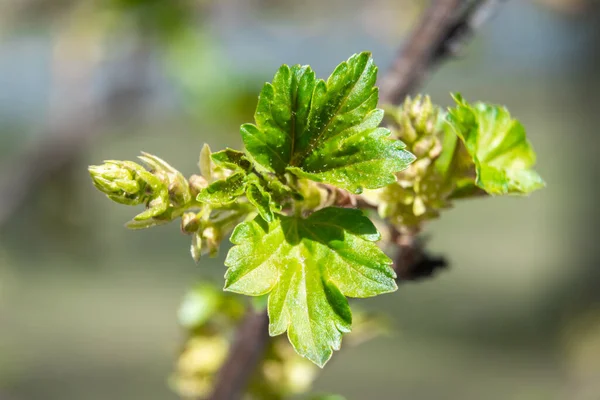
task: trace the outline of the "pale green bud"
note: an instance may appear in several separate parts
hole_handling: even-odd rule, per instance
[[[103,164],[98,166],[90,166],[88,169],[94,185],[98,189],[114,201],[124,204],[131,205],[136,205],[141,204],[147,200],[145,191],[146,183],[130,168],[124,162],[114,161],[107,161]]]
[[[200,229],[201,223],[200,219],[196,213],[193,212],[183,213],[181,220],[181,229],[183,233],[187,234],[191,234],[196,232]]]
[[[134,217],[134,220],[139,221],[151,218],[155,218],[166,212],[169,207],[169,202],[168,193],[166,189],[164,189],[154,193],[155,197],[147,203],[147,210],[141,213]]]
[[[190,250],[192,257],[196,263],[198,262],[201,256],[203,248],[202,244],[203,242],[201,234],[202,233],[198,231],[193,234],[191,248],[190,246]]]
[[[88,169],[92,178],[94,185],[110,199],[121,204],[132,205],[146,204],[147,210],[135,217],[134,221],[141,221],[156,217],[166,212],[170,205],[168,186],[158,177],[140,165],[130,161],[125,161],[107,160],[103,165],[97,166],[90,166]]]
[[[208,252],[211,258],[217,256],[220,243],[222,239],[222,235],[219,229],[215,226],[210,226],[203,230],[202,235],[203,240],[204,240],[208,247]]]
[[[168,188],[168,195],[174,207],[182,206],[188,203],[192,200],[192,196],[188,182],[184,176],[177,170],[163,160],[151,154],[142,152],[142,154],[139,158],[147,164],[151,168],[151,172]]]
[[[418,95],[415,98],[407,97],[403,105],[399,108],[391,108],[387,112],[394,122],[392,129],[395,136],[407,144],[407,149],[419,158],[427,157],[432,159],[437,157],[441,150],[441,144],[439,138],[442,129],[441,110],[431,102],[430,97]]]

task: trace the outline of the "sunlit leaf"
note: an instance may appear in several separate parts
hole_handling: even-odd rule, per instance
[[[545,186],[544,180],[532,169],[536,160],[535,152],[527,139],[525,130],[521,123],[511,117],[507,109],[503,107],[481,103],[469,104],[457,93],[454,98],[458,106],[449,110],[448,120],[453,130],[464,143],[475,164],[477,175],[476,184],[488,193],[497,195],[506,194],[527,194]]]
[[[241,132],[247,151],[259,165],[271,172],[281,175],[287,170],[298,176],[333,185],[357,193],[361,192],[363,188],[379,188],[395,181],[394,173],[406,168],[414,159],[402,142],[389,139],[389,130],[379,127],[383,117],[383,111],[376,108],[378,97],[378,90],[375,86],[377,71],[370,54],[365,52],[352,56],[348,61],[341,63],[327,80],[316,80],[314,72],[307,66],[282,66],[275,76],[272,83],[266,83],[260,95],[255,115],[256,125],[246,124],[242,126]]]
[[[255,181],[249,183],[246,190],[246,196],[249,202],[256,207],[257,210],[261,217],[268,222],[272,221],[274,217],[271,208],[271,195],[263,189],[262,185]]]
[[[252,168],[252,163],[248,159],[244,153],[233,149],[228,148],[218,152],[212,153],[211,157],[214,162],[218,165],[234,171],[242,171],[249,172]]]
[[[352,319],[350,310],[346,297],[368,297],[396,290],[395,274],[391,268],[391,260],[373,243],[381,237],[371,222],[360,210],[337,208],[326,208],[312,214],[306,218],[280,216],[269,224],[260,217],[239,225],[233,232],[231,240],[236,246],[231,249],[225,262],[229,268],[226,274],[226,290],[253,296],[259,296],[269,293],[268,308],[270,319],[270,335],[277,335],[287,331],[291,343],[299,354],[322,366],[329,360],[333,351],[340,348],[342,334],[350,331]]]
[[[241,171],[230,176],[225,179],[216,181],[211,184],[200,192],[197,197],[197,201],[216,206],[226,205],[231,203],[244,194],[246,187],[246,174]]]

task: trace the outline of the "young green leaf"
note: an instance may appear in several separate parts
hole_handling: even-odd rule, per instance
[[[342,334],[350,331],[352,319],[351,313],[346,297],[368,297],[396,290],[395,274],[390,266],[392,262],[374,243],[381,237],[371,221],[358,210],[329,207],[316,212],[305,218],[280,216],[269,223],[258,217],[251,221],[238,225],[231,236],[232,243],[236,245],[228,253],[225,263],[228,268],[226,275],[225,290],[253,296],[259,296],[269,293],[268,308],[270,319],[269,333],[273,336],[281,334],[287,330],[290,341],[298,353],[322,367],[340,346]]]
[[[395,181],[394,173],[406,168],[416,158],[405,149],[403,142],[388,139],[389,130],[378,127],[383,117],[383,111],[375,108],[378,100],[378,90],[375,86],[377,71],[370,54],[365,52],[353,56],[338,66],[327,81],[316,80],[314,72],[307,66],[282,66],[274,77],[273,82],[265,85],[260,95],[255,115],[256,125],[246,124],[241,127],[242,138],[248,152],[255,161],[266,170],[281,175],[289,171],[300,177],[330,184],[357,193],[361,192],[363,188],[379,188]]]
[[[464,143],[475,164],[477,175],[475,184],[490,194],[527,194],[545,186],[544,180],[532,169],[535,163],[536,155],[526,136],[525,130],[521,123],[511,117],[507,109],[503,107],[481,103],[470,104],[465,101],[459,93],[453,96],[458,106],[449,110],[448,121],[451,127]]]
[[[249,202],[254,205],[261,217],[268,222],[272,222],[274,217],[273,213],[271,209],[271,195],[262,188],[262,186],[255,182],[248,183],[246,190],[246,196]]]
[[[221,206],[229,204],[233,202],[245,193],[246,185],[246,174],[242,172],[237,172],[223,180],[219,180],[214,182],[200,192],[197,196],[197,201],[205,203],[214,206]]]
[[[252,168],[252,163],[248,159],[244,153],[233,149],[228,148],[218,152],[212,153],[211,157],[215,164],[222,167],[235,171],[242,171],[249,172]]]

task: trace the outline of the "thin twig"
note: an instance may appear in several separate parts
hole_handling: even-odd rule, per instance
[[[387,74],[383,76],[380,82],[380,102],[398,104],[415,89],[421,86],[424,80],[434,68],[447,59],[461,52],[465,44],[475,31],[481,27],[493,14],[497,6],[507,0],[476,0],[472,1],[456,0],[435,0],[432,5],[425,13],[421,21],[411,35],[406,46],[402,48]]]
[[[430,65],[437,48],[445,42],[455,20],[456,14],[463,5],[463,0],[437,0],[426,11],[423,18],[408,40],[408,44],[401,50],[387,74],[380,81],[380,102],[385,103],[398,103],[417,86],[421,83]]]
[[[266,312],[258,312],[250,309],[238,328],[235,338],[227,359],[217,375],[217,382],[209,400],[233,400],[241,398],[249,380],[255,370],[257,365],[260,361],[269,338],[268,331],[268,317]]]
[[[431,277],[439,270],[447,267],[448,264],[444,257],[431,256],[426,250],[422,238],[417,237],[418,232],[409,230],[408,229],[401,233],[393,226],[389,224],[390,232],[390,242],[396,245],[397,251],[392,268],[396,271],[398,283],[416,281]]]

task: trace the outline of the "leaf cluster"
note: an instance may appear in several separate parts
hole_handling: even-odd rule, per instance
[[[407,144],[407,149],[417,156],[417,160],[406,169],[398,173],[396,182],[380,189],[363,193],[363,199],[378,208],[379,217],[387,220],[401,230],[419,231],[423,223],[439,216],[442,210],[451,207],[454,200],[493,195],[526,195],[545,186],[543,180],[532,168],[535,163],[535,152],[526,137],[524,128],[518,121],[512,118],[506,108],[479,102],[471,105],[459,94],[454,94],[456,106],[445,110],[433,104],[429,97],[407,98],[401,107],[388,107],[387,112],[393,136]]]
[[[398,228],[418,228],[422,222],[434,217],[454,199],[484,194],[526,194],[544,185],[540,177],[531,169],[536,159],[521,125],[502,107],[478,103],[471,105],[456,94],[456,107],[444,112],[427,98],[410,99],[399,109],[388,107],[392,130],[381,126],[385,111],[378,108],[377,69],[369,53],[359,53],[342,62],[326,80],[318,79],[310,66],[281,66],[270,83],[265,84],[258,99],[254,124],[243,124],[240,131],[246,150],[227,149],[213,153],[207,145],[202,149],[199,163],[200,173],[186,180],[178,171],[157,157],[145,154],[141,158],[149,168],[130,162],[109,161],[101,166],[89,167],[95,186],[113,200],[127,205],[145,204],[147,209],[129,225],[134,228],[148,227],[181,217],[181,231],[192,236],[191,254],[197,261],[204,252],[215,256],[222,239],[231,233],[232,246],[226,258],[225,290],[262,298],[270,318],[269,331],[273,337],[285,333],[296,352],[321,367],[341,345],[342,335],[352,330],[353,318],[347,298],[371,297],[398,289],[391,259],[375,243],[382,237],[364,211],[338,205],[355,203],[359,197],[378,209],[380,216]]]

